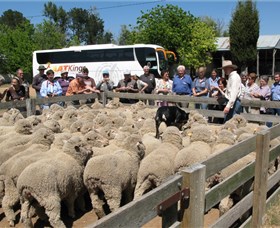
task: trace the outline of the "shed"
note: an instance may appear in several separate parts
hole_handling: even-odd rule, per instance
[[[257,54],[256,71],[257,75],[274,75],[275,71],[280,71],[280,35],[262,35],[258,37],[257,48]],[[213,64],[215,67],[219,67],[222,65],[222,61],[226,59],[231,59],[230,46],[230,37],[218,37],[216,42],[217,46],[217,52],[213,54]]]

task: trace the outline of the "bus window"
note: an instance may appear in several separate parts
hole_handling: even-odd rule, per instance
[[[158,52],[159,64],[160,71],[167,69],[167,60],[166,60],[164,52],[160,50],[156,51]]]

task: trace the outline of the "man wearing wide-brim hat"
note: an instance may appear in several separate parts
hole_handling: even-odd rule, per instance
[[[237,66],[233,64],[230,60],[226,60],[222,62],[222,66],[223,67],[219,68],[224,70],[225,75],[229,76],[228,77],[227,85],[225,93],[225,97],[227,101],[226,105],[223,111],[225,115],[224,119],[224,123],[225,122],[230,119],[236,114],[240,114],[241,108],[241,103],[239,97],[241,93],[241,79],[239,75],[236,70]]]
[[[38,74],[34,76],[32,84],[32,88],[34,88],[36,92],[36,96],[39,98],[41,97],[40,94],[41,84],[42,86],[43,81],[47,80],[47,77],[45,73],[44,72],[46,69],[44,65],[40,65],[38,68],[39,73]]]

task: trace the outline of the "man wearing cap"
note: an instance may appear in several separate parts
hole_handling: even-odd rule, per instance
[[[62,71],[61,73],[61,77],[57,80],[59,83],[62,89],[62,95],[65,96],[68,88],[69,86],[70,80],[68,78],[68,72],[66,71]]]
[[[225,115],[224,119],[224,123],[230,119],[236,114],[240,114],[241,104],[239,97],[241,93],[241,79],[239,75],[236,70],[237,66],[233,64],[232,63],[231,61],[227,60],[225,60],[222,65],[221,69],[223,69],[226,76],[227,74],[228,78],[227,85],[225,93],[225,98],[227,99],[227,103],[223,111]]]
[[[116,90],[116,92],[129,93],[137,93],[138,91],[137,85],[136,81],[131,78],[131,72],[129,70],[125,70],[124,73],[124,79],[121,79],[118,84]],[[120,98],[120,102],[125,103],[135,103],[138,101],[134,99]]]
[[[113,89],[114,83],[111,79],[110,81],[109,75],[109,71],[106,69],[102,71],[103,79],[98,82],[96,86],[96,88],[102,92],[107,91],[112,91]]]
[[[43,81],[47,80],[47,77],[45,73],[44,75],[44,71],[47,69],[42,65],[40,65],[38,69],[39,71],[39,73],[35,76],[34,76],[32,84],[32,88],[34,88],[36,92],[37,97],[41,98],[40,93],[41,86],[43,82]]]
[[[87,67],[83,67],[82,72],[84,76],[84,81],[85,85],[92,88],[94,90],[90,90],[89,93],[94,93],[92,92],[99,93],[100,93],[100,91],[96,89],[96,84],[94,79],[90,77],[89,76],[89,71]],[[94,99],[87,99],[86,103],[93,103],[94,101]]]

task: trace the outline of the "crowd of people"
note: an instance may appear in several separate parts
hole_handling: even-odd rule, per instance
[[[54,79],[54,71],[50,69],[48,71],[44,66],[40,65],[38,69],[39,73],[33,77],[32,87],[36,92],[37,97],[42,98],[46,98],[58,96],[69,96],[79,94],[99,93],[106,91],[113,91],[124,93],[138,93],[167,95],[171,94],[180,96],[211,97],[216,98],[219,104],[217,105],[208,105],[203,103],[195,104],[195,109],[202,109],[219,110],[223,111],[225,116],[223,120],[215,118],[208,121],[218,123],[222,123],[230,119],[234,115],[243,112],[255,114],[269,114],[280,115],[280,109],[271,109],[251,107],[241,107],[241,99],[254,100],[265,100],[280,101],[280,72],[274,73],[274,82],[271,87],[268,84],[269,76],[260,76],[257,85],[256,81],[259,77],[253,72],[248,73],[246,72],[237,73],[237,66],[228,60],[224,60],[221,68],[224,72],[225,77],[219,76],[217,69],[213,69],[208,77],[206,74],[206,67],[199,67],[197,71],[197,76],[193,79],[186,72],[185,66],[179,64],[176,74],[170,79],[168,70],[162,70],[160,78],[156,78],[150,71],[150,69],[147,65],[143,67],[144,74],[140,76],[131,74],[128,69],[123,72],[123,77],[115,87],[110,77],[109,70],[105,69],[102,73],[102,79],[96,83],[94,79],[89,76],[89,70],[85,67],[78,73],[74,79],[70,80],[67,71],[61,71],[61,77],[57,80]],[[24,74],[22,69],[18,69],[15,76],[11,81],[11,86],[0,94],[1,101],[6,96],[6,101],[17,100],[23,100],[29,97],[29,84],[24,78]],[[146,104],[160,106],[169,106],[174,105],[174,103],[158,100],[145,100]],[[120,98],[120,102],[125,103],[134,103],[139,100],[134,99]],[[46,109],[52,104],[43,104],[41,108]],[[182,107],[188,107],[188,103],[178,103]],[[87,102],[94,102],[90,98]],[[80,101],[73,101],[77,105]],[[273,124],[267,123],[268,127]],[[4,80],[0,80],[1,85]]]

